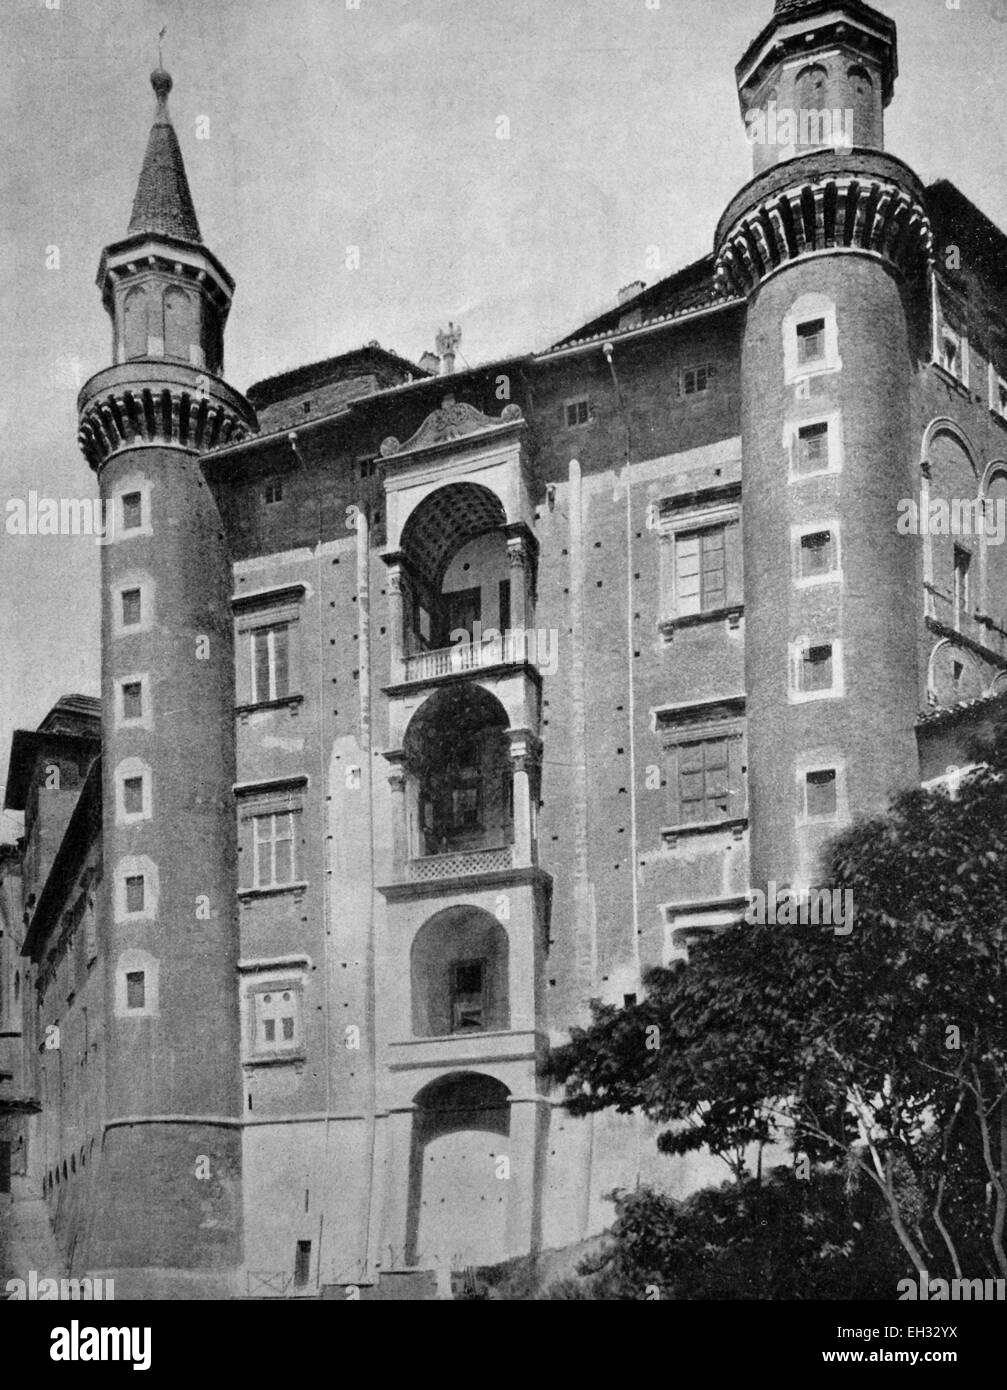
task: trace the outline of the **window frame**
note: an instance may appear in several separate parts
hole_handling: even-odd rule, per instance
[[[660,738],[662,751],[662,785],[667,789],[669,814],[661,833],[665,842],[673,844],[678,835],[740,829],[748,820],[747,783],[748,759],[744,695],[699,703],[666,707],[653,711],[654,727]],[[682,774],[681,755],[684,748],[721,741],[727,744],[727,810],[710,821],[683,820],[680,791]]]
[[[826,636],[811,638],[802,638],[789,644],[789,674],[788,689],[789,703],[793,704],[825,699],[837,699],[846,696],[842,640]],[[802,688],[801,677],[805,664],[805,654],[814,649],[827,646],[831,649],[832,682],[830,686],[809,690]]]
[[[123,826],[153,819],[153,782],[152,771],[149,765],[139,758],[133,757],[121,760],[115,770],[115,789],[116,823]],[[126,783],[138,779],[141,784],[141,804],[139,810],[128,810],[127,805]]]
[[[678,394],[680,399],[692,399],[709,396],[715,390],[718,372],[718,363],[714,360],[683,365],[679,370],[679,387]],[[689,391],[688,380],[691,374],[693,381],[693,388]],[[700,374],[703,374],[703,386],[699,385]]]
[[[232,602],[235,624],[235,681],[236,709],[239,714],[262,708],[298,705],[303,701],[301,661],[301,630],[299,625],[307,589],[303,583],[297,583],[232,595]],[[258,698],[255,670],[256,633],[263,629],[275,629],[282,627],[287,629],[287,693],[266,699]]]
[[[252,628],[249,637],[249,652],[250,662],[249,679],[252,705],[265,705],[279,703],[290,697],[290,652],[291,638],[290,625],[285,622],[273,622]],[[258,690],[258,667],[259,643],[264,637],[266,642],[266,668],[267,690],[264,694]],[[283,656],[286,678],[286,689],[281,692],[278,687],[278,673],[280,666],[276,651],[277,643],[275,639],[278,632],[283,634],[285,649]]]
[[[784,369],[784,385],[795,386],[814,377],[842,372],[843,362],[840,355],[837,310],[833,300],[822,294],[812,293],[801,296],[792,303],[781,323]],[[822,356],[814,361],[800,362],[799,329],[803,325],[820,319],[824,321],[824,339]]]
[[[810,479],[841,473],[843,460],[843,444],[840,411],[834,410],[787,420],[784,427],[784,447],[788,460],[788,483],[802,483]],[[810,470],[798,470],[801,432],[824,425],[827,443],[825,466]]]
[[[661,502],[656,530],[661,543],[660,562],[660,611],[659,626],[666,638],[672,635],[676,626],[714,621],[740,614],[743,610],[741,566],[741,519],[742,509],[740,484],[733,483],[710,491],[714,495],[690,494],[681,498],[666,498]],[[686,614],[679,608],[677,552],[680,537],[718,528],[723,530],[725,580],[724,603],[719,607]]]
[[[791,524],[792,566],[794,586],[799,589],[843,582],[841,526],[838,517],[820,521]],[[828,532],[832,539],[832,568],[820,573],[807,574],[802,572],[802,561],[805,550],[804,541],[809,537]]]
[[[303,1060],[306,1054],[305,1026],[306,1012],[304,1007],[305,981],[303,975],[280,972],[257,974],[255,978],[248,980],[244,987],[246,1014],[246,1059],[247,1063],[264,1062],[280,1062]],[[276,1030],[281,1034],[270,1040],[265,1037],[265,1023],[281,1021],[279,1012],[266,1018],[261,1011],[267,996],[291,994],[292,1038],[283,1040],[282,1029]]]
[[[252,899],[259,896],[289,892],[302,893],[307,887],[307,880],[295,877],[302,865],[303,839],[300,817],[304,811],[309,779],[305,773],[265,782],[237,784],[235,789],[238,817],[239,859],[240,877],[238,899]],[[285,816],[289,816],[292,835],[291,848],[292,878],[289,882],[264,884],[258,881],[258,844],[268,842],[258,840],[255,822],[267,816]]]

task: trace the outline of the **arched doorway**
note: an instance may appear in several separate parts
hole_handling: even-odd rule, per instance
[[[506,1229],[510,1186],[509,1157],[510,1108],[508,1087],[491,1077],[476,1073],[455,1073],[428,1084],[416,1097],[409,1184],[407,1262],[424,1268],[457,1269],[498,1263],[507,1257]]]

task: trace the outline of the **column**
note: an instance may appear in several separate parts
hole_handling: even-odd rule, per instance
[[[392,838],[394,863],[392,872],[396,878],[405,878],[405,865],[410,856],[407,808],[407,777],[402,763],[404,755],[401,750],[384,754],[386,758],[392,765],[392,770],[389,774],[388,779],[391,795]]]
[[[535,835],[535,805],[537,798],[537,762],[540,750],[540,741],[528,729],[509,729],[508,735],[513,784],[514,864],[517,868],[535,864],[537,860],[537,847]]]

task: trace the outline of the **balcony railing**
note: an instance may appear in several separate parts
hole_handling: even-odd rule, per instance
[[[513,846],[506,846],[470,851],[432,855],[407,861],[407,877],[410,882],[432,881],[506,870],[513,866]]]
[[[464,642],[447,647],[414,654],[405,658],[405,681],[425,681],[439,677],[462,673],[503,664],[519,663],[528,660],[528,633],[518,629],[478,643]]]

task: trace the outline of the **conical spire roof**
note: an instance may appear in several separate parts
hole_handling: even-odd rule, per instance
[[[157,98],[155,118],[151,129],[128,229],[129,234],[144,232],[166,234],[201,244],[201,235],[186,175],[181,150],[167,110],[167,98],[172,86],[172,79],[166,71],[158,67],[151,75],[151,83]]]

